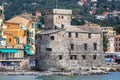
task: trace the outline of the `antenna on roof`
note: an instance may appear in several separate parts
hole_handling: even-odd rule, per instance
[[[58,4],[58,0],[56,0],[56,10],[58,6],[57,2]]]

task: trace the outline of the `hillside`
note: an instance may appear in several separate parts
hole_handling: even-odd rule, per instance
[[[113,1],[105,0],[99,0],[96,2],[91,2],[91,0],[89,0],[82,6],[78,5],[78,0],[58,0],[57,4],[57,8],[70,9],[74,10],[73,11],[73,14],[74,18],[72,22],[72,23],[76,25],[83,24],[85,20],[86,21],[93,22],[99,24],[103,26],[116,26],[118,27],[120,23],[120,17],[107,19],[108,20],[97,20],[95,19],[95,15],[98,15],[103,13],[104,12],[111,12],[115,10],[118,11],[120,11],[120,1],[116,1],[112,0]],[[56,0],[0,0],[0,4],[3,4],[5,8],[5,15],[6,19],[8,19],[15,15],[22,14],[20,13],[26,12],[34,14],[36,10],[38,10],[44,14],[44,10],[46,10],[56,8]],[[94,15],[90,15],[89,12],[90,10],[94,9],[95,6],[95,11]],[[97,4],[96,6],[94,5]]]
[[[15,15],[19,14],[24,12],[35,13],[36,10],[40,10],[42,12],[47,9],[52,9],[56,7],[56,0],[0,0],[0,4],[3,4],[5,8],[5,11],[6,19],[8,19]],[[75,7],[77,7],[76,3],[77,5],[77,0],[59,0],[58,3],[58,5],[59,3],[58,8],[64,8],[71,9]]]

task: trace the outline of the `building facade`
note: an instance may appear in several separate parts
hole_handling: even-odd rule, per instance
[[[115,41],[114,39],[115,43],[114,44],[115,48],[115,52],[120,52],[120,35],[116,35],[115,37]]]
[[[3,29],[7,28],[3,25],[4,15],[4,7],[2,6],[0,6],[0,46],[5,46],[6,44],[6,36],[3,36]]]
[[[108,44],[108,48],[107,52],[115,52],[115,44],[114,46],[115,42],[114,43],[115,39],[114,41],[116,35],[116,31],[113,30],[113,27],[101,27],[102,30],[104,34],[108,39],[109,43]]]
[[[22,23],[13,22],[9,21],[8,21],[4,22],[4,23],[3,27],[7,27],[3,29],[3,36],[7,37],[6,38],[6,44],[1,46],[0,47],[0,67],[2,67],[6,69],[12,69],[10,70],[16,69],[20,69],[20,70],[28,68],[27,69],[29,68],[29,55],[31,55],[28,51],[28,50],[24,44],[26,44],[27,40],[27,35],[26,30],[25,30],[23,25],[22,24]]]
[[[4,25],[8,28],[4,29],[3,34],[3,35],[7,37],[6,41],[8,46],[13,46],[17,44],[26,44],[27,38],[27,34],[23,28],[22,30],[22,25],[18,23],[5,22]]]
[[[39,70],[61,69],[62,68],[67,69],[71,68],[75,69],[79,69],[82,66],[91,66],[96,65],[94,66],[103,65],[103,45],[103,35],[101,30],[99,26],[92,27],[88,25],[78,26],[73,26],[70,24],[71,20],[71,16],[72,12],[71,10],[55,9],[53,10],[53,14],[54,15],[50,14],[52,16],[47,16],[46,28],[44,29],[48,29],[50,30],[45,30],[37,34],[36,38],[37,56],[37,66]],[[50,23],[48,20],[53,20],[54,22],[49,25]]]
[[[25,45],[30,47],[29,51],[33,56],[35,53],[35,37],[36,31],[37,21],[34,20],[32,15],[27,13],[23,13],[25,14],[21,14],[10,19],[11,20],[6,21],[6,23],[5,23],[7,27],[10,27],[6,29],[5,32],[6,33],[8,33],[10,31],[11,34],[13,34],[13,36],[9,35],[10,34],[4,34],[8,36],[7,38],[7,40],[8,44],[12,46],[12,45],[19,44]],[[11,41],[11,44],[10,43],[9,41]],[[10,36],[12,37],[8,37]],[[11,38],[11,40],[9,39]]]
[[[8,70],[13,70],[18,69],[20,70],[27,69],[25,70],[30,69],[29,61],[29,57],[27,56],[30,54],[25,54],[24,51],[25,50],[24,46],[19,44],[20,45],[8,46],[0,46],[0,67],[1,67]]]
[[[22,14],[17,16],[16,16],[7,21],[5,21],[3,26],[1,27],[7,27],[3,29],[2,30],[2,37],[6,36],[5,42],[6,40],[6,44],[2,46],[0,46],[0,67],[3,67],[7,69],[12,69],[16,68],[21,70],[22,69],[29,69],[30,67],[30,56],[35,55],[35,38],[37,22],[35,18],[33,20],[33,17],[30,13],[30,17],[29,14]]]

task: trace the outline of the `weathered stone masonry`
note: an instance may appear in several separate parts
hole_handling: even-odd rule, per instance
[[[40,70],[44,70],[57,69],[55,70],[62,68],[69,69],[67,68],[72,68],[77,69],[81,67],[82,66],[95,66],[102,65],[104,61],[103,60],[103,44],[102,46],[103,41],[103,37],[102,32],[100,29],[100,27],[92,27],[88,25],[89,26],[73,26],[68,24],[64,24],[64,27],[52,28],[49,30],[45,30],[40,33],[37,34],[37,40],[36,38],[37,48],[37,66],[39,69]],[[63,22],[62,23],[63,25]]]

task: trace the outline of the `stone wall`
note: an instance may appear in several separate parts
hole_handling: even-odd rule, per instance
[[[89,25],[81,26],[74,26],[70,24],[71,20],[72,11],[70,10],[58,9],[54,9],[52,13],[46,15],[45,20],[45,29],[49,29],[50,30],[45,30],[40,33],[37,34],[36,44],[37,48],[37,66],[39,69],[40,70],[45,70],[63,68],[67,68],[71,67],[75,69],[76,68],[78,68],[82,66],[89,66],[96,65],[96,66],[100,65],[104,62],[103,52],[103,36],[102,31],[100,28],[100,26],[94,26],[94,27]]]
[[[76,39],[75,33],[77,32],[71,32],[71,37],[68,36],[69,32],[65,30],[62,30],[62,31],[55,33],[41,35],[40,33],[38,38],[39,40],[37,44],[37,62],[38,62],[37,66],[39,69],[40,70],[46,70],[55,69],[57,70],[62,68],[67,69],[71,68],[76,69],[80,68],[82,66],[96,66],[103,65],[104,63],[104,59],[102,40],[102,34],[100,33],[91,33],[91,38],[88,38],[88,32],[78,32],[78,36]],[[92,45],[95,43],[97,43],[97,50],[94,50],[94,46]],[[87,50],[84,50],[84,46],[85,42],[88,46],[87,45]],[[71,44],[74,44],[74,50],[71,49]],[[51,51],[47,51],[46,48],[49,48],[50,50]],[[54,36],[54,38],[52,41],[51,36]],[[59,57],[62,56],[62,59]]]
[[[40,45],[40,50],[41,48],[40,52],[42,52],[46,51],[45,48],[51,48],[52,50],[52,52],[67,52],[71,51],[76,52],[81,52],[85,53],[92,52],[97,53],[99,53],[97,52],[102,53],[103,49],[102,42],[103,44],[102,40],[102,36],[101,35],[103,34],[91,34],[91,38],[88,38],[88,33],[78,33],[78,38],[75,37],[75,32],[71,32],[71,37],[68,37],[68,35],[69,33],[63,30],[64,31],[57,32],[59,33],[49,34],[41,35],[42,38],[39,40],[38,45]],[[93,44],[96,43],[97,43],[97,50],[92,49],[94,48]],[[71,44],[74,44],[74,50],[71,50],[70,48]],[[87,45],[87,50],[84,50],[84,46],[85,42]],[[55,37],[54,38],[54,40],[51,40],[51,36]]]
[[[46,25],[45,29],[53,29],[54,28],[53,21],[53,15],[52,14],[49,14],[45,15],[45,27]]]
[[[71,20],[72,16],[71,18],[72,12],[72,10],[56,9],[54,9],[52,13],[46,13],[45,18],[45,29],[51,29],[60,28],[64,28],[65,25],[71,25]]]
[[[87,54],[85,55],[84,53],[83,55],[87,56],[86,57],[84,60],[81,54],[77,54],[73,53],[74,54],[64,53],[59,53],[61,54],[55,53],[41,53],[41,54],[38,59],[39,63],[38,61],[38,66],[39,70],[54,70],[56,71],[62,69],[68,70],[71,69],[79,69],[84,66],[85,67],[97,66],[95,67],[100,66],[104,66],[104,58],[103,60],[104,56],[103,54],[101,55],[97,54],[99,55],[96,55],[96,59],[92,58],[94,57],[92,56],[96,54]],[[72,60],[70,59],[70,55],[77,55],[77,59],[76,60]],[[62,55],[62,59],[59,59],[59,55]]]

